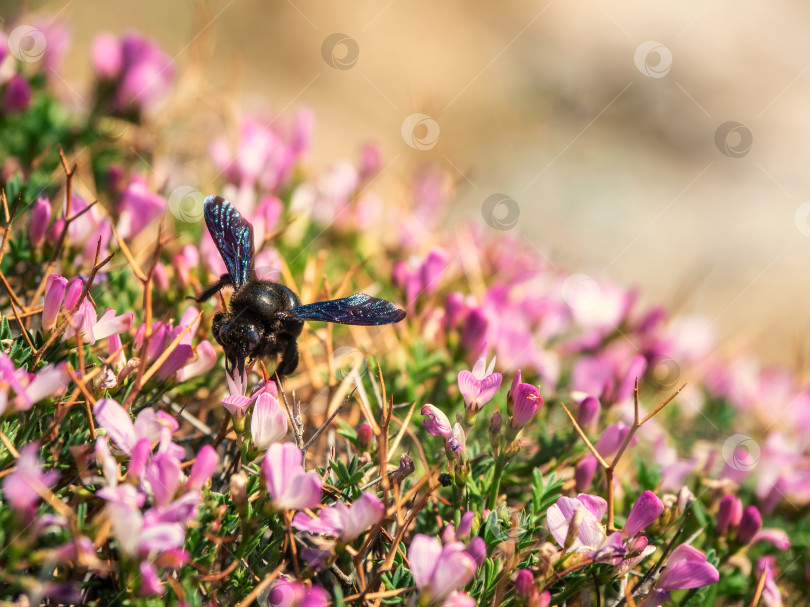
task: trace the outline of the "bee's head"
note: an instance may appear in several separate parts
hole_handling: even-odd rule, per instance
[[[243,359],[255,354],[262,341],[264,330],[261,324],[254,322],[251,318],[240,315],[223,314],[216,319],[212,325],[214,336],[223,347],[227,356],[233,359]]]

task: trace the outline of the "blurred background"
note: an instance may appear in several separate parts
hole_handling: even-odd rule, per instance
[[[155,39],[176,61],[194,107],[209,110],[225,92],[235,105],[289,115],[300,105],[311,105],[317,118],[316,139],[309,163],[315,171],[339,159],[356,157],[361,143],[374,140],[383,149],[383,171],[373,188],[385,198],[406,200],[413,170],[430,163],[446,171],[456,185],[454,215],[482,222],[483,201],[495,193],[514,200],[519,213],[512,229],[565,270],[640,288],[645,303],[665,302],[675,312],[708,316],[727,352],[751,351],[764,361],[801,366],[810,328],[810,186],[806,164],[810,152],[810,36],[810,4],[787,0],[767,3],[693,0],[668,5],[610,0],[484,2],[403,0],[328,2],[298,0],[201,2],[60,0],[56,2],[0,2],[0,14],[6,22],[25,11],[66,21],[72,31],[71,51],[60,75],[69,97],[89,94],[75,83],[90,83],[89,47],[96,33],[134,28]],[[221,125],[207,125],[212,131],[182,135],[189,156],[207,157],[207,143]]]

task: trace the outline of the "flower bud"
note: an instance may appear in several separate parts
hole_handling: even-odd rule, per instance
[[[452,432],[452,428],[449,420],[443,412],[431,404],[425,404],[421,410],[422,415],[424,415],[423,424],[428,433],[434,436],[440,436],[444,438],[450,438]]]
[[[593,396],[587,395],[579,405],[577,415],[577,421],[581,428],[586,429],[597,421],[600,413],[601,406],[598,400]]]
[[[41,247],[44,242],[51,216],[51,206],[47,198],[39,197],[34,203],[32,207],[29,230],[29,238],[32,246],[35,248]]]
[[[46,280],[46,284],[42,317],[42,327],[43,331],[48,332],[53,329],[64,299],[66,287],[68,283],[66,279],[59,274],[51,273]]]
[[[716,530],[718,534],[723,535],[731,528],[736,528],[740,521],[742,514],[742,505],[740,500],[733,495],[728,494],[721,498],[716,520]]]
[[[361,451],[366,452],[370,451],[372,444],[373,437],[374,437],[372,428],[368,423],[364,423],[358,428],[357,437],[357,446]]]
[[[589,454],[578,463],[575,469],[575,487],[577,492],[587,492],[591,485],[598,465],[598,461],[594,456]]]
[[[748,545],[762,527],[762,520],[761,515],[756,506],[750,505],[744,509],[741,517],[737,532],[737,541],[742,545]]]
[[[218,456],[216,451],[212,445],[205,445],[199,451],[192,467],[186,484],[188,489],[200,489],[209,481],[215,470],[218,462]]]
[[[511,426],[515,429],[519,429],[526,425],[543,405],[544,401],[538,388],[530,384],[521,383],[515,388],[514,397],[514,409]]]
[[[242,510],[246,504],[246,486],[248,482],[248,476],[242,471],[240,471],[230,477],[229,488],[231,499],[236,505],[238,510]]]
[[[536,590],[532,573],[526,569],[519,570],[515,579],[515,588],[516,596],[523,602],[529,603],[528,602],[532,595]]]
[[[81,295],[84,285],[82,279],[79,277],[73,277],[67,284],[64,301],[65,310],[72,311],[77,304]]]

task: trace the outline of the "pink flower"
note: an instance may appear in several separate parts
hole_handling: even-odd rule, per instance
[[[776,583],[779,572],[777,566],[775,557],[771,556],[763,556],[758,559],[756,569],[757,578],[765,572],[765,582],[762,594],[762,600],[765,607],[782,607],[783,603],[780,591]]]
[[[154,564],[145,560],[139,564],[140,580],[140,584],[138,592],[139,596],[145,597],[152,596],[162,596],[166,590],[162,583],[161,583]]]
[[[296,445],[288,442],[272,444],[268,449],[263,466],[263,471],[267,489],[273,507],[277,510],[312,508],[316,506],[320,501],[322,491],[320,478],[315,471],[305,472],[302,467],[303,455]]]
[[[657,520],[664,510],[664,504],[653,492],[648,490],[643,492],[636,501],[627,519],[624,527],[621,532],[622,538],[625,539],[631,538],[642,531],[651,524]]]
[[[533,385],[524,383],[519,383],[514,389],[514,397],[513,414],[511,422],[512,429],[518,430],[527,424],[543,405],[544,401],[541,395],[539,388]]]
[[[190,379],[206,373],[215,367],[217,360],[217,354],[212,344],[206,340],[202,340],[197,346],[194,355],[186,365],[177,371],[177,380],[181,383]]]
[[[428,603],[443,601],[455,591],[465,586],[474,576],[477,566],[475,560],[467,553],[464,545],[460,542],[452,542],[442,547],[438,538],[420,534],[413,537],[407,552],[414,582],[419,591],[421,601]]]
[[[218,456],[216,450],[210,445],[205,445],[199,451],[192,466],[186,485],[186,490],[200,490],[210,479],[217,466],[218,460]]]
[[[163,197],[150,191],[145,178],[138,176],[133,176],[121,195],[118,205],[118,221],[117,228],[121,238],[133,238],[166,210],[167,202]]]
[[[716,530],[718,534],[723,535],[730,529],[735,529],[739,523],[742,516],[742,503],[740,499],[731,494],[726,494],[721,498],[716,519]]]
[[[313,533],[320,533],[339,537],[343,542],[349,542],[357,537],[366,530],[380,521],[384,515],[385,509],[383,503],[373,493],[365,492],[349,506],[339,500],[334,506],[327,506],[320,509],[317,518],[312,519],[302,512],[297,513],[293,519],[293,525],[296,529]]]
[[[573,552],[584,552],[590,555],[596,560],[617,564],[626,551],[622,546],[620,532],[615,532],[608,536],[605,529],[600,522],[605,513],[607,504],[602,497],[585,494],[580,494],[577,498],[561,497],[547,511],[547,521],[550,533],[561,547],[565,547],[570,526],[579,520],[576,536],[569,549]]]
[[[52,212],[50,203],[47,198],[41,197],[36,200],[32,206],[29,228],[29,238],[32,246],[36,248],[41,247],[44,242]]]
[[[3,96],[2,109],[9,114],[26,110],[30,104],[31,98],[31,90],[28,81],[21,74],[14,74],[7,82],[5,88],[5,92]]]
[[[99,319],[90,300],[86,298],[81,303],[78,310],[73,316],[63,335],[63,341],[76,337],[77,334],[81,334],[83,342],[93,344],[98,340],[110,337],[115,334],[125,333],[131,328],[134,314],[130,312],[117,316],[115,310],[108,308],[103,316]]]
[[[42,330],[48,332],[55,326],[57,317],[61,308],[64,297],[67,284],[67,280],[59,274],[51,273],[46,280],[46,284],[42,316]]]
[[[268,393],[262,393],[256,398],[251,420],[251,434],[254,446],[259,450],[264,450],[272,444],[281,441],[287,433],[287,416],[276,398]]]
[[[756,506],[750,505],[744,509],[737,530],[737,541],[743,545],[749,544],[762,528],[762,518],[760,513]]]
[[[421,410],[423,417],[423,425],[430,435],[442,437],[446,439],[450,437],[452,433],[452,427],[450,421],[444,413],[436,407],[430,404],[425,404]]]
[[[494,397],[502,382],[502,374],[493,372],[496,361],[494,357],[487,369],[486,365],[486,343],[472,371],[462,370],[458,375],[458,385],[468,410],[474,414],[478,412],[482,406]]]
[[[99,425],[105,430],[118,448],[126,454],[130,455],[137,442],[143,438],[148,438],[151,444],[160,439],[161,428],[166,422],[158,417],[153,409],[147,408],[140,411],[134,423],[129,413],[116,401],[110,398],[105,398],[97,401],[93,408],[93,412]]]
[[[40,497],[40,493],[50,488],[58,479],[60,475],[58,471],[54,470],[43,472],[39,460],[39,445],[35,443],[29,443],[20,450],[20,455],[16,462],[16,469],[2,480],[2,487],[5,499],[14,510],[27,517],[32,516],[34,506]]]
[[[121,38],[121,68],[118,76],[114,102],[117,109],[121,110],[133,108],[140,112],[149,108],[166,96],[174,78],[174,70],[171,59],[154,42],[130,31]]]
[[[159,507],[165,507],[173,500],[182,480],[181,462],[169,453],[159,452],[154,455],[149,462],[144,473],[143,484],[151,494],[154,504]]]
[[[704,554],[692,546],[682,543],[673,550],[652,592],[640,603],[638,607],[654,607],[670,600],[669,591],[673,590],[698,588],[716,583],[719,579],[719,574],[717,570],[712,564],[708,563]]]
[[[298,156],[304,153],[311,147],[315,128],[315,120],[314,113],[310,107],[301,107],[298,111],[294,120],[290,142],[290,149],[293,155]]]
[[[66,386],[70,379],[65,367],[65,363],[51,364],[42,368],[35,374],[29,373],[22,369],[17,369],[9,357],[4,353],[0,351],[0,383],[5,383],[13,391],[15,396],[11,401],[12,406],[17,410],[29,410],[33,404],[62,391]],[[0,389],[0,415],[4,412],[8,404],[9,392]]]
[[[99,78],[107,80],[114,80],[119,74],[122,67],[122,58],[121,47],[116,37],[109,33],[103,33],[96,36],[93,40],[91,50],[91,59],[93,68]]]

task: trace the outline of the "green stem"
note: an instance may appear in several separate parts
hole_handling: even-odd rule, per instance
[[[488,502],[488,508],[491,510],[495,509],[498,500],[501,478],[504,467],[503,457],[501,453],[495,459],[495,468],[492,483],[490,490]]]
[[[462,493],[462,488],[454,484],[454,524],[457,531],[460,524],[461,512],[463,506],[462,501],[463,494]]]

